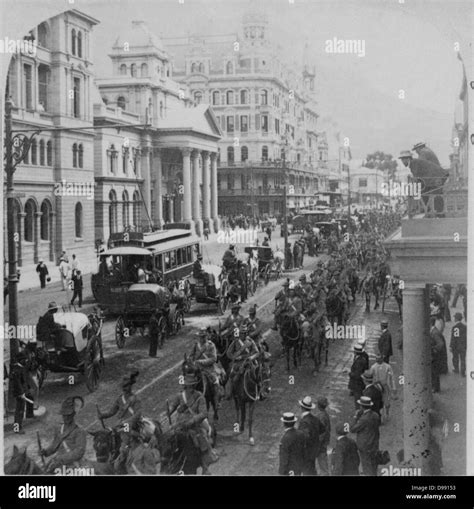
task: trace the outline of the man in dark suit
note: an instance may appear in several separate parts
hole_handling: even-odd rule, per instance
[[[331,429],[330,417],[326,409],[328,406],[328,399],[324,396],[320,396],[317,400],[318,413],[316,415],[321,424],[320,445],[319,452],[317,458],[320,474],[327,476],[329,475],[329,470],[327,453],[327,449],[330,441]]]
[[[441,332],[437,328],[435,324],[435,320],[433,317],[430,321],[431,328],[430,330],[432,361],[431,365],[432,367],[432,387],[433,393],[440,393],[440,375],[442,371],[443,360],[443,356],[444,338]]]
[[[354,348],[355,357],[350,371],[349,378],[349,382],[348,387],[352,395],[353,395],[356,409],[357,409],[357,402],[361,395],[365,387],[365,385],[362,379],[362,375],[369,367],[367,360],[367,358],[363,355],[364,351],[363,347],[357,343]]]
[[[363,475],[368,476],[377,476],[377,470],[376,454],[379,449],[379,434],[380,418],[378,414],[372,410],[373,403],[370,397],[365,396],[361,396],[358,402],[361,408],[354,416],[354,420],[350,427],[350,432],[357,434],[356,441],[362,466]]]
[[[461,376],[465,377],[466,367],[467,329],[467,327],[462,321],[462,314],[458,312],[455,315],[455,324],[452,329],[450,347],[452,354],[452,358],[454,370],[454,373],[459,373],[459,366],[460,368]]]
[[[304,470],[305,438],[304,433],[294,427],[297,420],[296,416],[292,413],[284,413],[281,419],[285,428],[284,434],[280,443],[280,452],[279,475],[300,476]]]
[[[301,419],[298,428],[305,436],[305,465],[303,471],[303,475],[317,475],[316,466],[316,458],[319,452],[320,446],[320,436],[323,431],[321,424],[318,418],[311,413],[311,410],[315,409],[316,405],[312,401],[310,396],[307,396],[298,402],[302,410]]]
[[[362,394],[364,396],[370,397],[373,403],[372,410],[376,412],[381,417],[381,411],[383,407],[383,386],[379,383],[373,383],[374,374],[369,370],[362,375],[362,379],[363,379],[366,386]]]
[[[435,153],[429,148],[428,148],[424,142],[420,142],[415,145],[412,150],[413,150],[418,154],[418,158],[421,159],[428,161],[439,166],[441,166],[441,165]]]
[[[348,438],[344,423],[338,423],[335,428],[337,436],[337,441],[332,453],[332,476],[355,475],[359,475],[359,467],[360,461],[357,446],[353,439]]]
[[[392,345],[392,337],[390,332],[388,329],[388,321],[381,321],[381,327],[382,333],[378,341],[378,348],[380,353],[383,357],[384,362],[389,363],[390,356],[394,355],[393,354]]]

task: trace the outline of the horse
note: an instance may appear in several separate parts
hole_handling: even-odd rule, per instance
[[[325,332],[325,326],[321,317],[315,324],[307,321],[302,326],[305,347],[310,357],[313,361],[314,365],[313,375],[318,372],[323,358],[325,358],[325,368],[328,364],[328,350],[329,342]]]
[[[217,357],[221,364],[227,375],[230,369],[230,360],[226,354],[229,347],[232,342],[233,338],[231,335],[223,336],[218,332],[208,327],[207,331],[210,336],[210,340],[215,344],[217,352]]]
[[[347,319],[345,302],[339,295],[337,291],[334,289],[330,291],[326,301],[328,319],[331,324],[335,323],[345,325]]]
[[[290,353],[293,349],[293,363],[295,368],[298,368],[298,364],[301,364],[303,340],[301,329],[296,318],[285,314],[282,319],[280,327],[280,333],[282,340],[283,346],[286,356],[287,371],[290,372]]]
[[[354,268],[352,268],[348,270],[349,287],[350,288],[353,302],[355,303],[356,299],[356,294],[358,290],[360,282],[359,280],[359,276],[357,272]]]
[[[236,411],[237,428],[235,431],[238,433],[243,433],[245,428],[246,412],[248,405],[248,416],[249,440],[250,446],[255,444],[253,433],[253,415],[255,402],[260,399],[259,381],[259,377],[257,373],[257,369],[253,366],[251,362],[246,362],[241,370],[233,381],[233,385],[232,389],[234,402]]]
[[[370,313],[371,295],[373,294],[375,298],[375,303],[374,310],[379,307],[379,291],[376,277],[370,272],[362,282],[360,286],[359,293],[364,292],[366,303],[366,307],[365,311]]]
[[[9,461],[5,464],[4,469],[4,473],[7,475],[22,475],[26,476],[35,475],[46,475],[46,472],[40,466],[36,464],[34,460],[27,455],[27,447],[22,452],[15,444],[13,447],[13,452],[12,456]]]
[[[190,374],[194,374],[199,382],[196,385],[196,390],[202,393],[205,399],[207,411],[208,411],[212,405],[213,412],[213,418],[215,422],[219,419],[218,412],[218,406],[220,395],[216,393],[216,386],[209,378],[207,374],[201,369],[185,354],[182,366],[182,371],[183,375]]]
[[[188,475],[196,475],[198,467],[202,467],[202,453],[199,447],[195,443],[190,433],[186,430],[178,428],[172,428],[161,434],[158,447],[160,452],[161,460],[160,474],[173,475],[179,474]]]

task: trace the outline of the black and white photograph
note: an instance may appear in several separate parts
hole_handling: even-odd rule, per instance
[[[456,502],[456,484],[447,480],[474,474],[473,414],[474,354],[468,344],[473,315],[467,304],[473,281],[468,279],[468,205],[474,146],[472,125],[474,5],[470,0],[16,0],[0,1],[0,64],[3,171],[3,318],[0,322],[4,375],[1,469],[6,476],[27,476],[16,498],[56,501],[55,478],[48,477],[42,492],[35,476],[80,477],[70,483],[85,491],[91,476],[197,476],[226,477],[338,477],[340,488],[363,477],[410,477],[405,502]],[[306,486],[289,481],[289,489],[300,490]]]

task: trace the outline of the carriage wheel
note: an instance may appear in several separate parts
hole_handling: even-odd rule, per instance
[[[218,302],[218,311],[219,315],[223,315],[225,312],[227,308],[227,300],[228,285],[227,281],[223,281],[221,285]]]
[[[184,314],[182,310],[176,310],[173,317],[173,334],[177,335],[183,325],[184,319]]]
[[[161,316],[159,320],[158,327],[159,332],[158,333],[158,347],[161,349],[163,347],[167,334],[167,325],[165,317]]]
[[[116,343],[119,349],[123,348],[125,344],[125,324],[124,319],[120,316],[117,321],[115,329],[115,335]]]
[[[264,275],[264,280],[266,286],[269,282],[271,273],[270,270],[270,266],[268,263],[265,268]]]
[[[101,356],[101,350],[99,341],[97,336],[93,336],[88,343],[86,350],[86,354],[84,370],[86,381],[86,386],[90,392],[94,392],[98,387],[102,367]]]

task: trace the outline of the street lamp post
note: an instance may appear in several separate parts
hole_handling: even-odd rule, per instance
[[[286,183],[287,185],[286,177],[286,147],[282,153],[282,157],[283,165],[282,163],[283,185],[283,217],[284,239],[284,250],[285,258],[287,253],[288,243],[288,231],[287,208],[287,194]],[[288,139],[286,135],[282,137],[285,145],[285,147],[289,146],[288,145]]]

